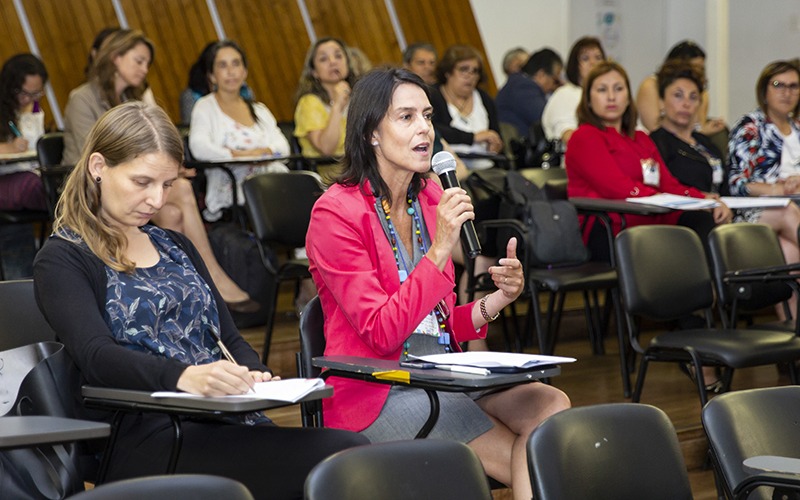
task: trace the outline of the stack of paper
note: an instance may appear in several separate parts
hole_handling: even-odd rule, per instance
[[[316,389],[326,386],[324,380],[317,378],[308,379],[298,378],[280,380],[256,383],[253,392],[247,394],[224,396],[227,398],[254,398],[268,400],[284,401],[293,403],[298,401]],[[158,398],[174,397],[187,398],[203,398],[203,396],[196,395],[183,392],[169,392],[164,391],[151,393],[151,396]]]
[[[500,371],[504,369],[528,370],[541,366],[575,362],[576,358],[501,352],[483,351],[470,351],[466,352],[442,354],[423,356],[416,358],[423,361],[443,365],[455,365],[480,367]]]
[[[719,205],[717,201],[713,199],[702,199],[664,193],[645,197],[625,198],[627,202],[651,205],[679,210],[699,210],[713,208]]]
[[[734,209],[758,208],[781,207],[786,207],[791,202],[791,198],[775,197],[721,197],[721,201],[726,204],[729,208]]]

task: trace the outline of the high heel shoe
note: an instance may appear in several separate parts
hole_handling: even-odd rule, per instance
[[[253,299],[249,298],[243,301],[231,302],[224,302],[229,310],[229,311],[237,313],[246,314],[255,313],[261,309],[261,305]]]
[[[724,388],[724,384],[721,379],[721,372],[719,367],[715,367],[715,374],[718,379],[705,385],[705,392],[712,394],[719,394],[723,392]],[[693,367],[690,363],[684,362],[678,364],[680,369],[696,386],[697,382]]]

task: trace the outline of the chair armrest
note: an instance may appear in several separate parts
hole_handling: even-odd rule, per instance
[[[26,415],[28,416],[8,416],[0,418],[0,449],[22,448],[43,445],[63,443],[89,439],[95,439],[108,437],[110,433],[110,425],[106,423],[58,417]]]
[[[752,492],[760,487],[777,487],[788,490],[800,492],[800,475],[788,473],[772,472],[763,472],[749,477],[736,486],[733,491],[733,498],[737,500],[746,500]]]

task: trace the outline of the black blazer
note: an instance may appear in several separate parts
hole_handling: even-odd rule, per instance
[[[691,145],[685,142],[670,132],[662,128],[658,128],[651,133],[650,137],[656,145],[669,171],[683,184],[708,192],[712,191],[712,168],[705,157],[694,149]],[[722,162],[722,156],[718,148],[704,135],[697,132],[692,133],[694,139]],[[724,178],[719,190],[727,192],[727,183]]]

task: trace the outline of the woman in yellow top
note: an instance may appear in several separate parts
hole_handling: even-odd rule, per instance
[[[334,38],[322,38],[312,45],[307,54],[297,93],[298,98],[295,113],[295,135],[299,140],[302,154],[307,157],[334,156],[343,156],[347,108],[349,103],[351,89],[356,79],[351,69],[346,45],[341,40]]]

